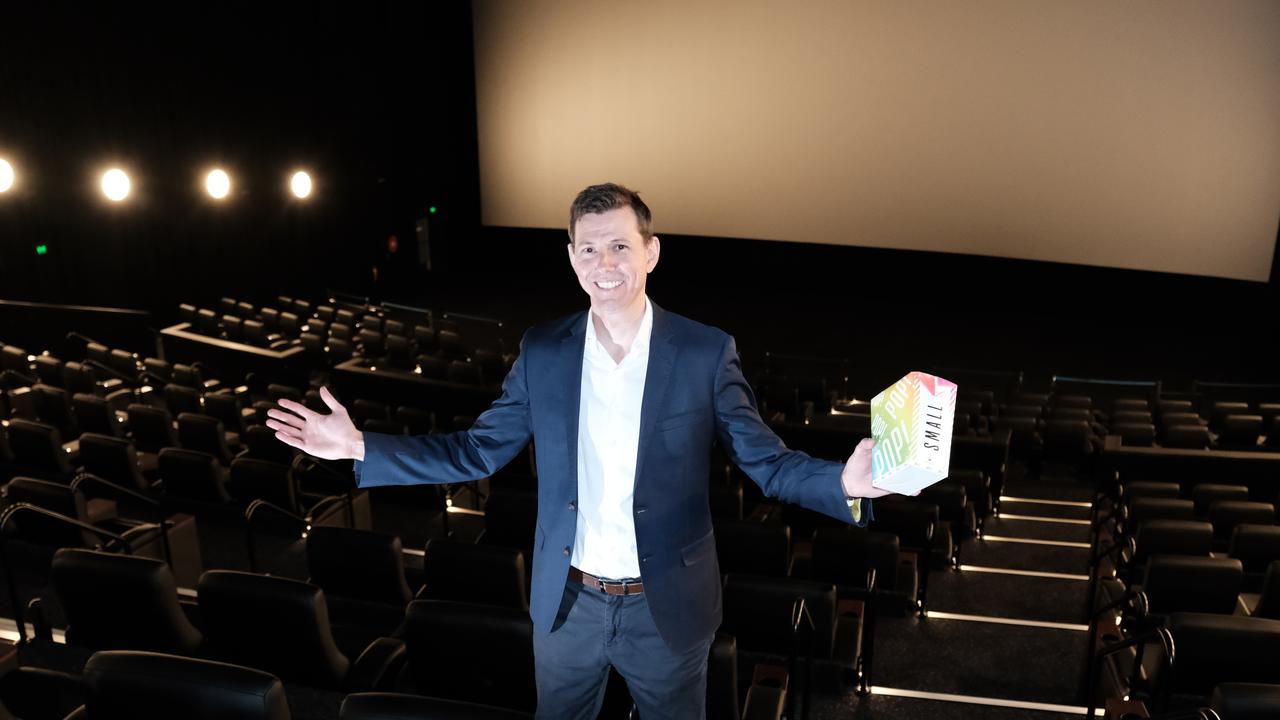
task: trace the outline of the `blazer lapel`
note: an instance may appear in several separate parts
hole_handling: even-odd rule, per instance
[[[578,486],[578,441],[583,359],[585,344],[585,323],[588,319],[587,313],[580,313],[574,317],[567,331],[563,337],[559,348],[560,356],[558,365],[562,372],[561,385],[565,390],[561,395],[565,402],[562,411],[565,427],[566,448],[570,482],[569,486],[575,498]]]
[[[650,300],[653,312],[653,323],[642,403],[641,416],[641,424],[635,474],[637,484],[642,475],[646,455],[645,448],[649,447],[653,429],[663,407],[675,363],[676,349],[666,311]]]

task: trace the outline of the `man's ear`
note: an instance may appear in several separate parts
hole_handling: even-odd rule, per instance
[[[658,236],[654,235],[645,243],[645,247],[647,260],[647,272],[652,272],[658,262],[660,254],[660,241]]]

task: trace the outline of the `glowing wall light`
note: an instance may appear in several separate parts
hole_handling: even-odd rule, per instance
[[[229,175],[223,169],[213,169],[207,175],[205,181],[205,186],[208,193],[211,197],[217,200],[225,199],[229,194],[231,186]]]
[[[11,164],[5,158],[0,158],[0,193],[6,192],[13,187],[15,180],[15,173]]]
[[[126,199],[130,193],[131,185],[128,175],[121,168],[112,168],[103,174],[101,181],[101,187],[104,194],[108,199],[114,202],[120,202]]]
[[[309,174],[304,171],[297,171],[292,176],[290,182],[290,188],[294,196],[300,199],[304,199],[310,196],[312,192],[312,180]]]

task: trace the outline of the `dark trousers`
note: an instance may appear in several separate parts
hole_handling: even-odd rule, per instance
[[[705,717],[707,659],[712,637],[684,654],[673,653],[659,635],[644,595],[615,596],[569,581],[551,633],[534,633],[535,668],[538,699],[536,718],[551,720],[595,720],[602,705],[610,666],[615,667],[627,683],[642,720],[700,720]]]

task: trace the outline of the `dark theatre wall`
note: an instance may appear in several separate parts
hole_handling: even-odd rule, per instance
[[[178,301],[212,303],[222,294],[263,301],[283,293],[317,298],[327,287],[479,312],[507,319],[515,328],[583,304],[565,259],[562,232],[480,227],[470,7],[468,2],[351,4],[287,3],[206,6],[198,11],[65,4],[3,10],[6,41],[0,44],[0,148],[18,161],[26,179],[15,196],[0,203],[0,298],[150,309],[161,323],[173,320]],[[1266,347],[1275,343],[1277,301],[1270,284],[954,255],[734,239],[665,237],[662,265],[651,281],[651,295],[663,305],[733,331],[748,359],[766,350],[855,358],[857,365],[892,367],[947,363],[1108,375],[1280,379]],[[110,209],[99,201],[92,170],[112,159],[128,164],[135,174],[136,200]],[[203,198],[197,169],[222,161],[238,183],[233,202],[217,208]],[[431,205],[435,272],[413,272],[413,224]],[[396,287],[372,287],[368,268],[384,261],[383,242],[393,232],[401,239]],[[318,187],[314,201],[300,206],[284,197],[285,173],[297,165],[312,169]],[[909,274],[920,287],[905,301],[898,285]],[[655,207],[657,230],[662,231],[662,207]]]

